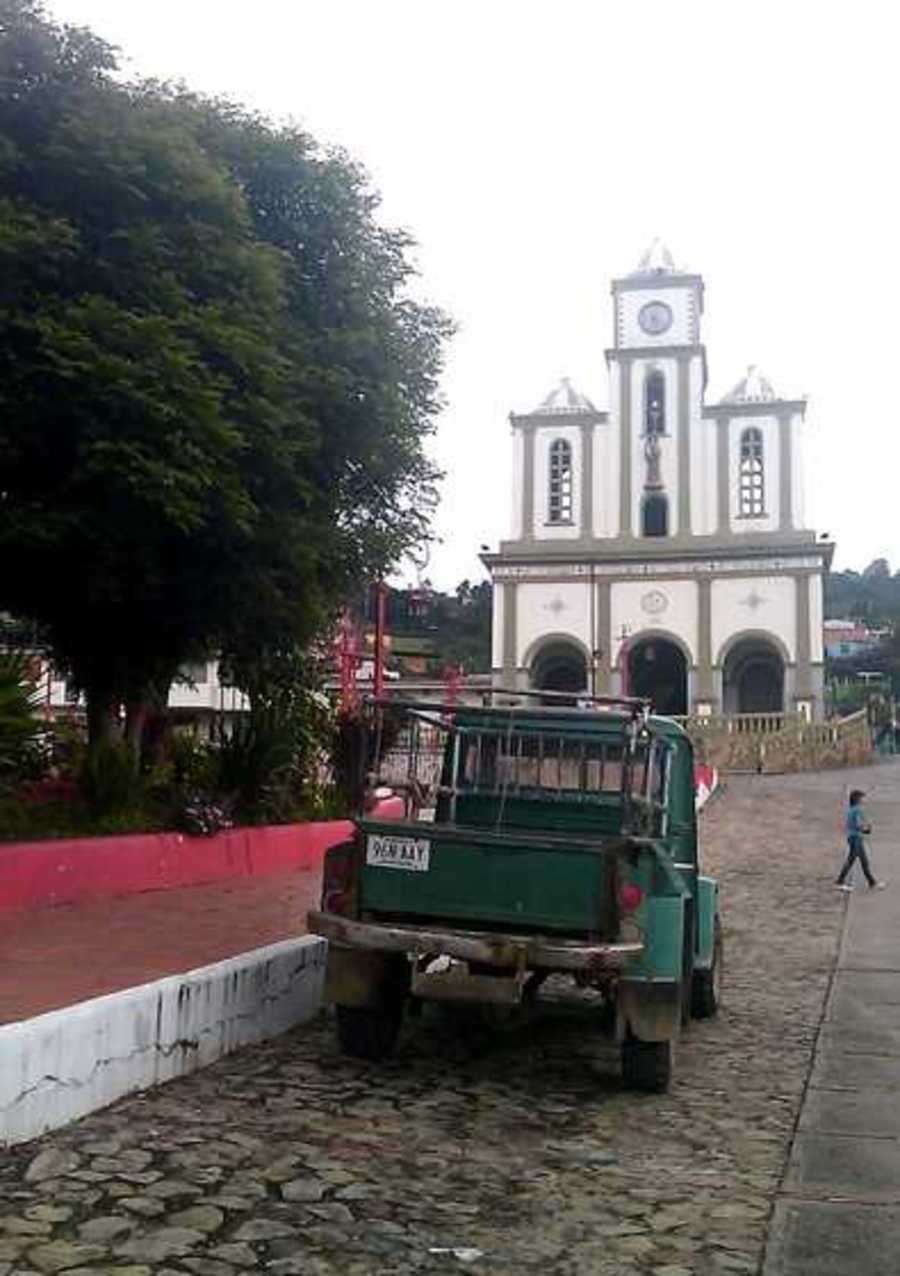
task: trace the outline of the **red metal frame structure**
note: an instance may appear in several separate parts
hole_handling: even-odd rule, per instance
[[[341,619],[336,643],[340,678],[341,699],[340,703],[342,715],[352,715],[358,707],[358,696],[357,674],[361,660],[361,646],[358,633],[349,613],[344,613]]]

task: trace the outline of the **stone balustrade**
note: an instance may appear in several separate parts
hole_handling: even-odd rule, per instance
[[[810,722],[800,715],[777,713],[762,713],[721,716],[689,717],[680,720],[693,739],[699,759],[724,771],[788,772],[860,765],[872,760],[872,738],[865,710],[827,722]]]

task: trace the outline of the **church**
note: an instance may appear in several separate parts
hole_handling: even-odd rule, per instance
[[[512,688],[649,697],[659,713],[678,715],[789,713],[816,720],[823,715],[823,581],[834,547],[806,526],[802,479],[807,426],[804,399],[781,398],[754,366],[719,403],[706,403],[707,365],[702,336],[703,278],[677,268],[668,250],[656,240],[633,273],[612,281],[612,346],[606,350],[610,409],[601,412],[565,378],[532,413],[512,414],[512,524],[510,538],[482,558],[493,579],[493,681]]]

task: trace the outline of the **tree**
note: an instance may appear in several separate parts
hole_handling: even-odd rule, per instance
[[[891,578],[890,568],[888,562],[885,558],[877,558],[870,563],[864,570],[863,577],[874,580]]]
[[[362,171],[340,154],[322,154],[307,135],[293,128],[276,129],[234,104],[179,93],[170,102],[171,111],[194,113],[204,145],[219,155],[245,194],[257,235],[278,250],[286,264],[285,293],[288,316],[285,355],[295,374],[291,391],[294,402],[317,427],[316,447],[309,459],[310,491],[301,551],[318,550],[318,596],[327,603],[386,571],[404,552],[427,537],[438,475],[422,447],[439,407],[438,382],[443,345],[452,328],[436,308],[414,304],[404,293],[413,272],[407,256],[412,243],[404,233],[383,228],[376,221],[377,202]],[[240,675],[252,676],[252,665],[267,661],[252,606],[234,610],[225,645]],[[291,573],[262,577],[248,558],[245,588],[253,591],[264,578],[269,610],[276,602],[288,646],[297,631]],[[283,529],[279,529],[274,548],[283,543]]]
[[[490,673],[491,665],[492,586],[488,579],[473,585],[466,579],[457,586],[454,598],[444,607],[438,609],[436,641],[446,663],[461,666],[466,672]]]
[[[489,579],[473,584],[467,578],[459,584],[453,594],[437,592],[424,582],[420,587],[394,592],[390,599],[389,627],[392,634],[425,640],[429,654],[430,674],[439,676],[448,666],[461,666],[466,673],[490,673],[491,664],[492,586]]]
[[[92,741],[109,736],[120,703],[128,706],[129,736],[137,742],[146,705],[165,691],[182,662],[211,649],[225,650],[244,686],[280,652],[307,641],[352,581],[387,564],[426,532],[420,499],[437,477],[423,450],[438,407],[437,380],[448,324],[441,314],[406,298],[409,241],[375,222],[375,199],[358,169],[296,130],[280,130],[228,103],[213,103],[159,84],[119,85],[112,50],[88,32],[52,25],[32,0],[0,0],[0,605],[44,624],[55,652],[87,695]]]
[[[900,573],[891,576],[889,567],[885,559],[876,559],[861,573],[849,570],[829,573],[825,579],[825,615],[831,618],[854,619],[877,625],[900,619]]]

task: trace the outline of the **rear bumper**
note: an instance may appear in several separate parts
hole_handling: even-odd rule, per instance
[[[358,922],[332,914],[312,910],[307,918],[308,930],[337,944],[363,950],[434,956],[446,955],[461,960],[505,968],[586,971],[617,970],[643,953],[645,946],[641,942],[621,943],[587,943],[544,936],[499,934],[488,932]]]

